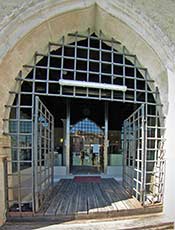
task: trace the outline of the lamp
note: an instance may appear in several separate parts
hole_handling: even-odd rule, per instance
[[[108,90],[121,91],[125,92],[127,90],[127,86],[116,85],[103,83],[89,82],[84,81],[70,80],[60,79],[59,82],[60,85],[63,86],[70,86],[85,87],[90,88],[101,89]]]

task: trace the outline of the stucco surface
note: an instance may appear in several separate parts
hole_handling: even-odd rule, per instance
[[[174,15],[175,7],[175,1],[173,0],[123,0],[123,3],[127,3],[131,8],[142,15],[148,16],[147,17],[151,20],[155,22],[155,26],[157,26],[168,36],[171,41],[175,42],[175,19]]]
[[[113,0],[111,1],[125,5],[127,5],[126,4],[139,15],[143,16],[141,17],[146,17],[155,22],[155,27],[159,27],[159,29],[163,31],[174,44],[175,42],[175,19],[174,15],[175,7],[175,1],[173,0]],[[23,12],[36,5],[36,8],[38,3],[45,2],[50,4],[56,2],[60,1],[61,3],[61,0],[10,0],[3,1],[5,0],[0,0],[0,29],[4,28],[8,23]],[[86,3],[86,0],[84,0],[84,3]]]

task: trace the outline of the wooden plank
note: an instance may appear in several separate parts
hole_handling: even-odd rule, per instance
[[[57,207],[56,213],[54,214],[58,215],[63,214],[61,215],[66,214],[69,204],[70,200],[70,194],[72,194],[72,190],[73,180],[70,180],[69,183],[66,184],[64,191],[59,198],[59,205]]]
[[[87,201],[88,207],[88,213],[91,213],[98,212],[98,207],[97,202],[94,195],[93,187],[93,183],[88,183],[88,192],[89,190],[88,195],[88,203]]]
[[[72,186],[71,184],[71,189],[68,195],[70,197],[67,197],[68,205],[66,212],[67,215],[75,214],[76,213],[78,209],[79,193],[79,185],[75,182],[73,180]]]
[[[127,205],[132,209],[144,208],[141,206],[141,203],[132,197],[131,198],[131,194],[130,196],[127,191],[123,188],[123,186],[119,184],[119,189],[120,187],[121,193],[125,196],[129,198],[126,200],[125,201],[126,205]]]
[[[110,189],[111,192],[110,192],[113,198],[112,197],[113,202],[112,204],[115,208],[116,206],[116,210],[125,210],[127,208],[123,203],[121,200],[121,197],[119,195],[120,191],[119,189],[115,190],[114,189],[113,187],[110,179],[106,179],[104,183],[105,183],[107,188],[111,188]]]
[[[137,200],[135,199],[137,198],[132,198],[134,197],[128,199],[130,203],[134,206],[135,209],[138,209],[143,208],[143,207],[139,201]]]
[[[78,208],[78,213],[81,214],[87,214],[88,212],[87,207],[88,209],[87,205],[88,201],[87,202],[88,198],[88,194],[87,183],[80,183],[79,189],[79,193]]]
[[[110,206],[110,202],[109,204],[106,199],[105,200],[104,195],[100,188],[99,184],[96,184],[96,188],[95,190],[97,198],[99,212],[107,212],[111,209],[107,206]]]
[[[118,195],[120,197],[120,201],[121,199],[124,205],[125,205],[127,209],[135,209],[135,208],[130,200],[131,196],[129,196],[129,195],[122,186],[113,179],[111,179],[111,186],[113,186],[114,190],[116,191],[114,192],[119,192]]]
[[[107,179],[102,179],[102,183],[99,184],[99,186],[101,190],[102,194],[108,205],[108,206],[105,207],[109,210],[107,211],[111,211],[116,210],[116,206],[113,204],[114,200],[111,193],[112,192],[111,188],[107,187],[105,183]]]
[[[119,198],[122,203],[125,207],[125,209],[131,209],[132,207],[132,206],[128,204],[127,199],[128,201],[129,197],[128,195],[122,187],[113,179],[111,179],[111,185],[114,189],[115,192],[118,193]]]
[[[55,215],[57,208],[57,207],[59,204],[61,197],[65,190],[65,186],[67,185],[68,180],[62,180],[55,186],[57,186],[55,194],[54,193],[52,200],[51,198],[50,204],[45,213],[45,215]]]
[[[141,204],[136,200],[129,195],[122,186],[113,179],[102,179],[100,183],[77,183],[70,179],[60,180],[54,191],[53,198],[50,202],[50,204],[45,213],[45,215],[69,215],[78,213],[79,214],[84,214],[102,212],[119,211],[123,210],[138,209],[142,208]]]
[[[114,179],[108,179],[108,186],[112,186],[110,187],[112,188],[114,193],[116,196],[116,200],[114,204],[116,205],[118,210],[125,210],[129,208],[127,204],[124,202],[127,198],[128,200],[128,196],[125,195],[127,194],[123,194],[120,187],[118,183],[116,183]]]

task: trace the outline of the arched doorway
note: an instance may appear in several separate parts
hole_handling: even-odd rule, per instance
[[[101,31],[99,36],[89,33],[84,35],[77,33],[67,35],[73,37],[74,42],[70,44],[64,44],[64,36],[61,43],[49,43],[49,52],[47,56],[36,52],[35,56],[34,65],[26,65],[25,68],[32,69],[27,77],[23,78],[22,74],[16,79],[20,88],[16,96],[11,110],[9,128],[9,133],[12,138],[12,152],[11,159],[9,163],[9,189],[8,193],[9,197],[8,204],[10,210],[18,210],[22,212],[26,210],[30,210],[37,211],[53,183],[53,153],[54,149],[53,138],[53,126],[58,129],[62,126],[59,124],[63,122],[62,135],[63,143],[62,166],[69,175],[70,171],[71,161],[70,148],[71,119],[77,119],[79,112],[75,106],[71,108],[71,102],[78,100],[77,106],[79,107],[80,103],[91,104],[95,103],[95,108],[92,112],[100,111],[100,103],[104,109],[100,116],[96,116],[97,121],[103,120],[104,132],[104,145],[103,162],[104,173],[108,174],[109,170],[116,170],[116,165],[111,165],[118,156],[111,149],[116,146],[118,141],[116,133],[113,133],[114,139],[116,138],[116,143],[112,143],[112,133],[110,141],[109,131],[114,131],[119,131],[120,141],[120,157],[124,157],[124,164],[120,165],[120,170],[123,170],[124,185],[136,198],[144,204],[150,199],[151,201],[156,196],[155,202],[162,202],[163,189],[164,161],[164,152],[162,147],[163,135],[163,126],[161,114],[161,105],[159,102],[158,90],[154,88],[153,82],[149,77],[147,69],[140,67],[139,63],[135,55],[128,53],[127,49],[118,42],[113,39],[105,39]],[[54,126],[53,117],[56,118],[55,122],[56,126]],[[89,110],[87,106],[85,113],[87,114]],[[113,129],[114,127],[118,127],[120,129]],[[115,117],[115,113],[120,114]]]

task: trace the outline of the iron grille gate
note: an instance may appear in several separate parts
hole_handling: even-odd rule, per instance
[[[25,65],[24,70],[20,71],[19,76],[16,78],[17,86],[14,91],[10,91],[10,95],[15,98],[13,105],[9,104],[5,105],[9,117],[4,119],[5,134],[10,135],[11,139],[11,154],[7,163],[8,176],[7,193],[7,201],[9,210],[22,212],[27,210],[34,211],[38,209],[43,198],[43,189],[49,187],[52,183],[51,175],[53,172],[52,159],[50,154],[53,147],[53,130],[54,122],[52,116],[44,105],[36,96],[52,96],[56,98],[62,97],[91,99],[116,102],[131,103],[137,105],[145,104],[125,121],[125,147],[124,154],[125,158],[124,173],[124,184],[136,197],[144,203],[150,198],[152,200],[162,201],[164,172],[163,125],[161,114],[161,107],[158,90],[153,85],[154,81],[150,79],[147,69],[140,66],[137,56],[129,53],[123,45],[113,39],[106,39],[102,31],[98,35],[92,34],[88,29],[88,33],[84,35],[78,33],[70,34],[62,38],[60,42],[56,43],[48,43],[48,53],[40,53],[36,52],[34,56],[33,65]],[[111,89],[93,88],[88,86],[95,83],[96,85],[107,84],[111,86]],[[117,86],[127,87],[127,91],[117,91],[112,89]],[[75,81],[75,85],[71,86],[60,84],[69,81],[70,82]],[[139,154],[144,154],[145,159],[143,163]],[[86,82],[86,87],[80,86],[81,81]],[[49,127],[44,127],[45,120],[41,116],[45,119]],[[35,113],[35,125],[33,125],[33,116]],[[140,166],[144,171],[140,173]],[[73,43],[67,44],[70,39]],[[31,72],[26,76],[28,71]],[[134,176],[135,180],[131,180]]]
[[[132,114],[124,121],[123,133],[124,131],[123,146],[124,157],[123,164],[123,184],[130,194],[131,194],[144,205],[157,202],[160,203],[163,201],[163,190],[165,161],[164,160],[164,151],[163,146],[164,142],[163,133],[163,127],[161,127],[158,117],[158,107],[154,107],[154,108],[149,105],[143,104]]]
[[[44,199],[47,195],[47,193],[53,185],[53,160],[54,153],[53,155],[54,145],[54,118],[53,116],[46,107],[41,101],[38,97],[35,97],[35,105],[34,128],[34,146],[33,150],[34,164],[33,171],[34,169],[34,197],[34,203],[35,211],[39,211],[38,210],[42,204]]]

